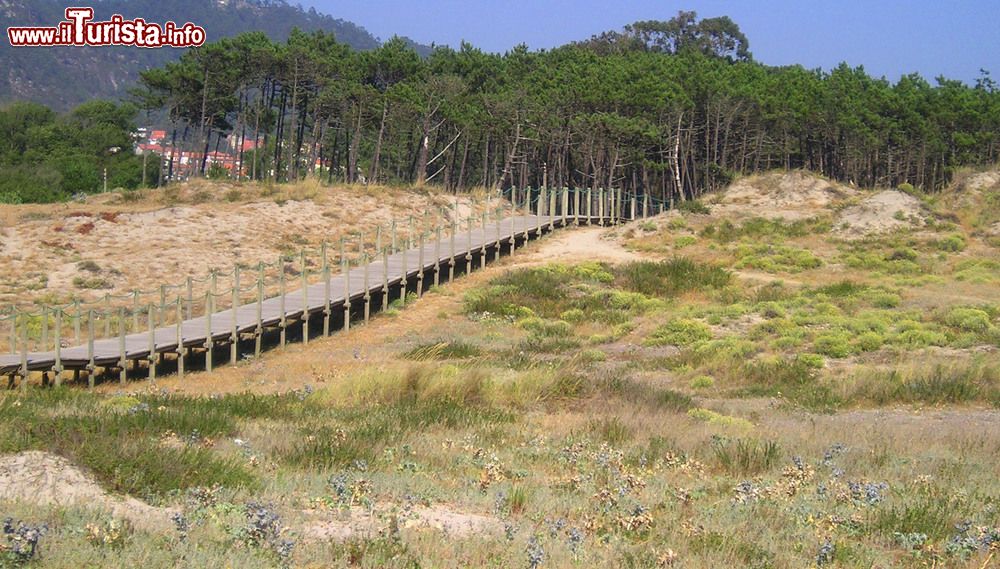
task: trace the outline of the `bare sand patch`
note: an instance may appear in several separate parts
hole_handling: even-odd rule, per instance
[[[417,506],[404,513],[400,513],[397,508],[389,504],[379,504],[371,508],[356,506],[340,510],[308,510],[303,513],[307,519],[302,528],[302,534],[306,539],[343,541],[353,538],[363,538],[376,536],[383,532],[391,525],[393,517],[399,516],[399,528],[421,530],[430,529],[439,531],[451,537],[466,537],[487,534],[500,534],[504,528],[503,523],[494,517],[459,511],[443,505]]]
[[[151,530],[164,530],[170,526],[169,516],[176,510],[155,507],[128,496],[120,497],[109,494],[89,475],[66,459],[54,454],[38,451],[26,451],[17,454],[0,456],[0,501],[20,502],[48,506],[64,507],[71,506],[92,508],[108,512],[116,517],[126,519],[136,527]]]
[[[902,192],[886,190],[867,197],[857,205],[846,208],[839,214],[835,230],[841,235],[847,238],[856,238],[886,233],[901,229],[916,229],[927,225],[928,215],[919,199]]]
[[[711,212],[714,217],[729,217],[733,218],[758,217],[793,220],[810,218],[827,211],[836,204],[859,194],[858,190],[842,184],[831,182],[811,173],[799,171],[791,171],[750,176],[736,181],[713,201]]]

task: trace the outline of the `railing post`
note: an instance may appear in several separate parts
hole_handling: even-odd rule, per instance
[[[465,257],[467,274],[471,274],[473,271],[472,260],[473,262],[472,249],[472,236],[474,220],[470,205],[470,215],[467,219],[467,229],[466,233],[467,237],[466,242],[466,252]]]
[[[573,191],[574,201],[573,210],[574,224],[579,227],[580,223],[580,192],[578,188],[574,188]]]
[[[541,237],[543,223],[542,219],[544,214],[543,207],[547,202],[546,193],[546,189],[543,187],[539,189],[536,207],[537,212],[536,215],[536,222],[537,226],[536,231],[536,239]]]
[[[28,349],[27,321],[22,324],[21,331],[20,361],[21,375],[20,389],[24,391],[28,389],[29,374],[27,353]]]
[[[486,241],[487,237],[486,232],[486,225],[487,215],[484,210],[484,212],[482,215],[482,223],[481,227],[482,237],[481,245],[479,250],[480,256],[480,269],[485,268],[486,264]]]
[[[10,317],[10,323],[11,321],[9,344],[10,344],[9,353],[17,353],[17,308],[13,307]]]
[[[137,333],[139,332],[139,300],[140,292],[137,290],[133,290],[132,309],[132,313],[133,325],[132,330]]]
[[[81,311],[80,302],[78,299],[74,301],[74,315],[73,319],[74,335],[74,344],[79,345],[81,341],[81,325],[80,321],[81,317]]]
[[[175,314],[177,319],[176,328],[176,342],[178,379],[183,382],[185,370],[185,361],[186,351],[183,340],[183,304],[182,297],[178,295],[176,301],[176,309]]]
[[[43,306],[41,317],[42,318],[41,325],[41,347],[40,351],[44,352],[48,351],[49,321],[49,312],[47,306]]]
[[[450,246],[449,269],[449,282],[454,281],[455,266],[456,264],[455,258],[456,254],[455,241],[458,228],[457,223],[457,219],[452,219],[452,230],[450,233]]]
[[[330,279],[331,277],[328,258],[327,242],[324,240],[322,244],[322,276],[324,285],[323,333],[325,338],[330,335],[330,327],[332,311],[330,306],[331,302],[331,286]]]
[[[512,255],[516,248],[516,223],[517,215],[515,203],[511,203],[510,210],[510,252]],[[501,213],[504,206],[504,204],[501,204]],[[498,247],[498,254],[499,252],[499,245]]]
[[[593,191],[592,187],[588,187],[586,197],[586,225],[592,225],[593,201]]]
[[[61,357],[62,343],[61,335],[62,331],[62,319],[63,309],[60,307],[55,309],[55,339],[54,343],[55,361],[53,370],[55,375],[55,384],[57,387],[61,385],[61,376],[63,371],[62,356]]]
[[[193,305],[194,301],[193,290],[193,279],[189,276],[186,280],[186,299],[187,303],[186,310],[186,319],[189,320],[193,318]]]
[[[301,250],[300,256],[302,269],[301,273],[302,279],[302,298],[303,302],[302,313],[302,325],[303,343],[308,345],[309,339],[309,323],[310,317],[308,291],[308,270],[307,261],[304,248]]]
[[[408,281],[408,247],[403,247],[401,252],[402,256],[402,275],[400,285],[400,298],[402,306],[405,306],[406,302],[406,293]]]
[[[554,223],[556,214],[557,200],[557,195],[554,190],[549,192],[549,197],[550,201],[548,213],[549,220],[548,222],[550,233],[554,228]]]
[[[565,228],[567,222],[568,216],[568,211],[569,201],[568,188],[564,187],[562,191],[562,209],[561,213],[562,223]]]
[[[417,293],[418,297],[422,297],[423,293],[424,268],[425,264],[424,251],[424,233],[422,227],[418,239],[418,245],[419,249],[418,256],[418,260],[419,268],[417,276]]]
[[[343,305],[344,317],[344,322],[343,327],[344,331],[350,330],[350,309],[351,305],[350,292],[350,264],[346,254],[344,237],[341,237],[341,258],[342,272],[344,284],[344,301]]]
[[[388,309],[389,299],[388,268],[389,255],[387,250],[382,250],[383,279],[382,288],[383,295],[382,310],[384,311]]]
[[[527,217],[523,220],[523,234],[525,243],[526,245],[529,239],[530,223],[529,217],[531,216],[530,205],[530,195],[531,191],[529,187],[527,190],[526,209],[526,213]],[[514,245],[516,241],[516,233],[513,229],[514,225],[512,220],[512,231],[513,235],[512,242],[512,252],[515,248]],[[516,217],[515,204],[512,204],[511,210],[512,212],[512,217]]]
[[[231,304],[231,319],[232,317],[230,340],[230,364],[236,365],[238,358],[239,341],[238,326],[238,311],[240,303],[240,268],[238,264],[234,266],[232,295]]]
[[[206,334],[205,344],[206,354],[206,371],[212,372],[213,368],[213,364],[214,344],[212,330],[212,317],[214,297],[211,291],[206,291],[205,310]]]
[[[496,219],[495,221],[496,227],[496,234],[494,262],[500,259],[502,237],[502,233],[503,211],[504,203],[502,200],[499,204],[498,209],[495,215]]]
[[[285,282],[284,257],[279,255],[278,269],[279,273],[279,293],[280,315],[279,325],[280,333],[280,347],[284,348],[286,344],[287,336],[286,301],[285,294],[286,287]]]
[[[94,350],[94,337],[95,333],[94,322],[94,312],[92,309],[88,311],[88,328],[87,351],[87,356],[88,362],[86,367],[88,374],[88,386],[92,389],[95,385],[95,374],[96,368]]]
[[[649,197],[648,193],[644,193],[643,198],[643,205],[642,214],[643,218],[649,218]]]
[[[119,332],[118,336],[119,344],[119,380],[121,385],[125,385],[127,378],[127,363],[126,340],[126,332],[125,307],[119,307]]]
[[[149,337],[148,342],[149,353],[147,358],[148,360],[148,377],[150,381],[155,381],[156,375],[157,354],[155,340],[155,305],[151,303],[148,308],[147,312],[148,324],[148,333]]]
[[[104,301],[104,312],[107,316],[105,319],[105,327],[104,338],[111,338],[111,317],[112,311],[110,298],[110,294],[105,294]]]
[[[263,331],[263,319],[262,308],[264,297],[264,291],[265,271],[264,262],[258,263],[257,294],[256,318],[255,339],[255,357],[259,357],[261,352]]]
[[[392,234],[391,239],[392,253],[395,254],[398,248],[398,241],[397,224],[394,218],[391,223],[391,232]]]
[[[636,220],[637,208],[637,198],[635,194],[632,194],[631,199],[631,219],[632,221]]]
[[[167,316],[166,311],[166,292],[167,288],[166,285],[160,285],[159,289],[160,295],[159,318],[159,325],[165,325]]]
[[[371,301],[369,273],[370,269],[370,260],[367,251],[365,251],[362,260],[363,265],[364,307],[364,320],[367,324],[370,320],[371,308]]]
[[[435,248],[434,285],[436,288],[440,283],[440,268],[441,264],[440,249],[442,236],[441,231],[441,226],[438,224],[435,228]]]

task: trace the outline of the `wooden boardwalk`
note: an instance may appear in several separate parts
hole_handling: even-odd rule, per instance
[[[603,208],[587,208],[585,213],[580,206],[570,215],[565,193],[560,207],[545,208],[551,212],[560,211],[560,215],[514,215],[462,231],[409,248],[345,270],[318,283],[266,299],[260,294],[257,301],[216,311],[210,309],[202,316],[178,320],[175,325],[151,326],[145,332],[122,333],[117,337],[97,338],[91,329],[84,344],[65,347],[56,342],[53,351],[27,351],[23,344],[19,353],[0,354],[0,375],[9,376],[11,386],[18,377],[22,388],[26,386],[31,373],[40,374],[47,384],[51,373],[58,384],[64,371],[71,370],[77,378],[85,370],[92,386],[97,370],[117,370],[124,383],[129,362],[137,369],[141,361],[147,364],[149,377],[155,377],[157,365],[168,355],[177,360],[177,371],[183,375],[186,358],[195,353],[205,353],[205,368],[211,369],[216,346],[229,348],[233,362],[238,359],[240,342],[255,340],[255,354],[261,351],[262,338],[266,333],[280,334],[280,344],[285,345],[287,331],[294,325],[301,329],[303,341],[309,342],[310,322],[315,330],[318,319],[322,321],[322,334],[328,334],[333,323],[347,329],[353,320],[367,319],[373,311],[385,308],[391,298],[405,297],[407,288],[420,293],[434,284],[453,279],[456,273],[470,271],[513,251],[524,243],[562,226],[577,224],[604,224],[622,218],[638,218],[634,196],[629,214],[616,218]]]

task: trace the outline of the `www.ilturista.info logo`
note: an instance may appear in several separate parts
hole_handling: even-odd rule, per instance
[[[109,21],[92,22],[94,15],[93,8],[81,7],[70,7],[65,10],[65,20],[52,27],[9,27],[7,33],[11,46],[17,47],[38,46],[132,46],[146,48],[172,47],[179,48],[202,46],[206,39],[205,29],[188,22],[181,26],[169,21],[163,24],[149,23],[142,19],[126,20],[120,15],[113,15]]]

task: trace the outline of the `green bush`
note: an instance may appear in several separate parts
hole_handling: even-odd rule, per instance
[[[782,246],[775,246],[764,244],[757,245],[742,245],[737,248],[735,253],[738,258],[736,267],[757,269],[767,272],[798,272],[819,267],[823,264],[821,260],[808,250]]]
[[[705,324],[694,320],[686,319],[677,319],[658,327],[646,340],[646,344],[652,346],[672,345],[679,346],[685,346],[712,339],[711,329]]]
[[[945,346],[948,342],[948,337],[941,333],[924,329],[911,329],[900,332],[891,339],[892,344],[908,348],[922,348],[930,346]]]
[[[952,308],[944,318],[944,322],[948,325],[965,331],[982,333],[990,330],[993,326],[990,316],[986,311],[973,308],[962,307]]]
[[[882,335],[875,332],[865,332],[857,337],[854,341],[858,351],[867,352],[875,351],[881,348],[886,341]]]
[[[940,250],[948,252],[958,252],[963,251],[966,247],[966,241],[963,236],[955,234],[948,237],[937,242],[937,246]]]
[[[874,307],[886,309],[899,307],[903,299],[897,294],[883,290],[873,290],[864,296]]]
[[[804,365],[809,368],[820,369],[825,366],[825,360],[820,354],[804,353],[796,356],[796,361]]]
[[[674,240],[674,249],[682,249],[697,243],[697,238],[692,236],[680,236]]]
[[[815,351],[820,354],[835,358],[843,358],[852,354],[853,350],[848,335],[841,333],[831,333],[822,334],[816,337],[813,343]]]
[[[704,375],[693,378],[690,383],[690,387],[693,389],[707,389],[713,387],[715,384],[715,380],[709,376]]]
[[[703,203],[699,200],[686,200],[675,203],[675,208],[682,212],[696,214],[701,214],[706,215],[710,214],[710,209]]]

